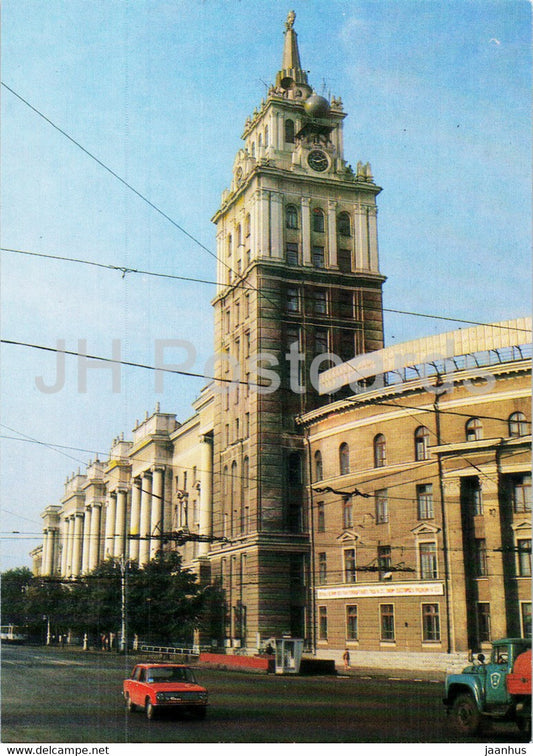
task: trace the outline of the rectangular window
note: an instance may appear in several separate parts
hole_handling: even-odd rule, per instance
[[[344,561],[344,583],[356,583],[356,564],[355,549],[351,548],[352,549],[345,549],[343,553]]]
[[[423,641],[440,641],[440,629],[439,604],[422,604]]]
[[[531,539],[517,539],[518,569],[518,575],[521,577],[531,577],[532,573],[531,568]]]
[[[388,493],[387,489],[382,489],[375,492],[375,500],[376,522],[379,524],[388,522]]]
[[[352,319],[354,314],[353,311],[353,292],[342,289],[338,293],[338,311],[339,317],[344,318]]]
[[[325,532],[325,506],[324,502],[318,502],[317,507],[317,532]]]
[[[466,507],[466,511],[471,513],[476,516],[483,515],[483,510],[482,491],[478,476],[476,476],[461,478],[461,498]]]
[[[379,576],[380,580],[391,576],[390,572],[392,564],[391,547],[388,545],[379,545],[377,552],[377,556],[379,572]]]
[[[527,602],[523,601],[525,602],[521,602],[521,619],[522,637],[531,638],[532,632],[532,606],[531,602]]]
[[[339,357],[344,361],[352,360],[356,353],[354,338],[354,331],[342,330],[339,335]]]
[[[482,538],[476,538],[474,541],[474,573],[476,577],[487,577],[487,560],[486,539]]]
[[[338,249],[337,253],[338,267],[341,272],[351,272],[352,268],[351,254],[351,250],[347,249]]]
[[[324,354],[328,352],[328,330],[316,329],[315,332],[315,355]]]
[[[300,347],[300,329],[295,327],[286,327],[286,346],[287,352],[292,344],[296,343],[298,346],[298,350]]]
[[[380,639],[383,641],[395,641],[394,604],[382,604],[380,607],[380,624],[381,634]]]
[[[437,552],[435,542],[425,542],[419,544],[420,574],[420,578],[424,580],[430,580],[439,578],[438,577]]]
[[[328,626],[327,607],[323,606],[318,606],[319,616],[319,640],[327,640],[328,636]]]
[[[299,295],[299,291],[297,288],[291,287],[286,290],[286,310],[289,312],[299,312],[300,308]]]
[[[326,552],[320,552],[318,555],[318,563],[319,569],[318,582],[321,584],[326,584],[327,580],[327,556]]]
[[[229,333],[230,331],[231,324],[230,319],[230,312],[228,309],[225,314],[226,324],[226,333]]]
[[[322,289],[311,289],[311,308],[313,314],[327,314],[327,295],[326,290]]]
[[[479,602],[477,605],[477,618],[478,640],[480,642],[490,641],[491,637],[490,604],[486,602]]]
[[[357,605],[346,605],[346,639],[349,640],[354,641],[358,639],[358,620]]]
[[[513,511],[517,513],[531,512],[531,475],[518,475],[511,478],[511,487],[513,507]]]
[[[299,261],[298,249],[298,245],[294,243],[286,243],[286,256],[287,264],[292,265],[298,265]]]
[[[353,505],[351,497],[345,497],[343,500],[343,528],[348,529],[353,527]]]
[[[432,484],[424,484],[420,485],[417,485],[416,490],[417,497],[418,519],[431,519],[434,517],[433,498],[433,488]]]
[[[325,264],[324,247],[316,246],[312,246],[312,262],[315,268],[324,268]]]

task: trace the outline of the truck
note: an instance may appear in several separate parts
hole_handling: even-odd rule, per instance
[[[531,639],[521,638],[504,638],[493,642],[490,657],[487,663],[483,653],[478,654],[477,662],[463,669],[462,673],[451,673],[446,676],[444,703],[447,709],[450,724],[457,734],[466,736],[477,734],[485,721],[514,721],[521,731],[531,733]]]

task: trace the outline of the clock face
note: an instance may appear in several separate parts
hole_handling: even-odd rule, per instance
[[[308,156],[308,164],[313,170],[321,172],[326,170],[329,166],[329,162],[327,157],[325,153],[320,150],[312,150]]]

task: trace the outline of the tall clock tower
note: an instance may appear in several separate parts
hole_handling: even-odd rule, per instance
[[[285,24],[282,64],[267,95],[244,124],[243,145],[235,157],[230,185],[213,220],[217,228],[218,288],[213,303],[215,311],[215,348],[218,355],[214,430],[213,535],[224,539],[210,551],[212,575],[224,591],[225,607],[220,619],[227,646],[257,647],[259,640],[289,632],[295,637],[310,637],[313,620],[307,593],[310,555],[306,487],[308,472],[305,441],[294,419],[324,401],[315,389],[318,370],[331,364],[324,355],[331,352],[343,361],[383,347],[382,294],[383,275],[379,274],[376,197],[381,189],[374,183],[369,164],[357,163],[355,171],[344,159],[343,122],[346,116],[340,98],[325,99],[314,92],[301,64],[292,11]]]

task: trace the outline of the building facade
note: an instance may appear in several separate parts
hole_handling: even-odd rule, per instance
[[[311,530],[313,543],[313,607],[317,654],[339,657],[345,647],[361,665],[380,652],[381,662],[397,665],[407,657],[442,656],[481,648],[496,637],[531,635],[531,429],[530,420],[531,372],[530,347],[520,345],[527,340],[531,321],[523,319],[488,327],[468,329],[386,349],[371,355],[378,369],[407,355],[395,372],[377,373],[379,389],[361,383],[356,394],[303,415],[299,420],[306,430],[309,445]],[[470,335],[475,337],[471,354],[454,347],[444,360],[423,363],[423,355],[435,354],[439,342],[464,341]],[[345,372],[345,380],[354,382],[355,370]]]
[[[182,423],[158,407],[133,427],[131,438],[115,437],[107,462],[96,460],[67,480],[61,504],[45,508],[43,546],[32,553],[35,574],[78,578],[109,557],[145,565],[162,549],[180,548],[185,565],[222,589],[218,645],[255,652],[267,638],[287,633],[305,639],[308,649],[330,656],[349,646],[356,653],[461,652],[504,628],[528,633],[527,566],[530,501],[527,482],[528,433],[504,434],[512,413],[524,414],[522,429],[529,429],[526,403],[528,360],[504,356],[495,375],[495,389],[482,400],[467,389],[470,374],[451,369],[454,392],[430,394],[415,372],[424,360],[406,361],[401,383],[392,379],[391,351],[383,348],[382,286],[385,280],[379,269],[376,198],[380,191],[366,162],[352,168],[344,157],[342,100],[334,96],[329,101],[313,92],[300,59],[292,12],[286,22],[281,67],[265,99],[246,121],[230,184],[214,217],[217,242],[217,292],[214,301],[216,376],[194,403],[192,416]],[[503,514],[504,490],[522,478],[523,513]],[[483,489],[483,514],[472,514],[464,502],[477,495]],[[481,423],[480,438],[464,437],[467,418]],[[481,562],[500,571],[473,577]],[[514,326],[509,349],[526,342]],[[468,353],[454,347],[450,360]],[[525,573],[512,576],[511,562]],[[330,378],[337,386],[323,390]]]

